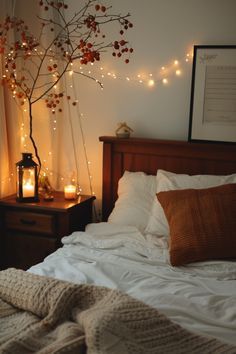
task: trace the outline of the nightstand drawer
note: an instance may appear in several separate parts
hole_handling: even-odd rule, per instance
[[[38,213],[11,211],[7,211],[5,214],[5,223],[6,229],[11,229],[23,231],[35,232],[43,234],[54,234],[54,223],[55,225],[54,216],[52,215],[42,214]]]

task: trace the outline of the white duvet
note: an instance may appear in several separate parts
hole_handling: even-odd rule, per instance
[[[117,288],[142,301],[156,308],[177,323],[188,329],[198,333],[213,336],[225,342],[236,344],[236,262],[223,262],[219,261],[194,263],[185,267],[173,267],[169,264],[167,240],[148,235],[142,235],[135,227],[121,226],[109,223],[89,224],[84,232],[75,232],[71,235],[62,239],[63,247],[49,256],[41,263],[30,268],[31,272],[77,283],[91,283],[112,288]]]

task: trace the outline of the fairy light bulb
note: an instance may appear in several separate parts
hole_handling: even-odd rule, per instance
[[[177,76],[180,76],[181,74],[181,70],[177,69],[179,70],[175,70],[177,71],[175,72]]]
[[[163,84],[167,84],[168,83],[168,79],[167,78],[163,78],[162,82]]]
[[[148,86],[151,87],[153,87],[155,85],[155,81],[152,79],[151,78],[148,82]]]

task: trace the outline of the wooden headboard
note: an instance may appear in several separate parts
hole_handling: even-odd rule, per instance
[[[212,144],[165,140],[160,140],[140,138],[132,138],[124,139],[113,137],[103,136],[98,139],[103,142],[103,185],[102,198],[103,220],[107,220],[117,198],[117,191],[118,181],[123,174],[125,170],[133,172],[142,171],[148,174],[156,175],[157,169],[162,169],[176,173],[199,174],[207,174],[224,175],[236,173],[236,145],[232,144]]]

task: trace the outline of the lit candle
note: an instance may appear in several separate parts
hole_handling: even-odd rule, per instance
[[[74,185],[66,185],[64,188],[64,195],[65,199],[75,199],[76,197],[76,186]]]
[[[25,182],[23,185],[23,195],[24,199],[26,197],[34,197],[34,186],[31,181],[27,181],[29,182]]]

